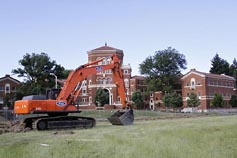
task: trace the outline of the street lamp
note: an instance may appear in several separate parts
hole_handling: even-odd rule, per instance
[[[49,74],[55,77],[55,87],[57,90],[57,76],[53,73],[51,73]]]

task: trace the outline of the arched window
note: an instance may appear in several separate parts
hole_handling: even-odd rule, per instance
[[[99,77],[97,80],[97,84],[101,84],[102,82],[102,81]]]
[[[112,82],[111,78],[107,78],[107,83],[110,84],[111,84],[111,80]]]
[[[8,93],[10,93],[10,84],[8,83],[6,84],[5,85],[5,91],[6,95]]]
[[[125,79],[124,80],[125,87],[129,87],[129,81],[127,78]]]
[[[190,88],[191,89],[195,89],[196,83],[195,79],[193,77],[190,82],[191,83]]]
[[[107,79],[104,78],[103,80],[103,84],[106,84],[107,83]]]
[[[100,60],[101,58],[102,57],[97,57],[96,61],[97,60]],[[98,65],[102,65],[102,62],[98,62]]]

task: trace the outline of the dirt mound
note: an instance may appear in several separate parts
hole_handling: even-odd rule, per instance
[[[0,123],[6,121],[6,120],[0,113]]]
[[[26,132],[32,130],[29,128],[25,128],[25,124],[21,121],[17,120],[18,121],[4,121],[0,122],[0,134],[11,132]]]

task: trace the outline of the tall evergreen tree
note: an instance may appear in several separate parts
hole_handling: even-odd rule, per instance
[[[211,64],[212,66],[210,70],[210,73],[219,74],[231,75],[230,69],[229,67],[229,63],[225,60],[220,57],[219,56],[217,53],[211,61]]]
[[[231,75],[232,76],[236,78],[237,76],[236,77],[237,73],[237,61],[235,57],[233,61],[233,62],[230,67],[230,71]]]

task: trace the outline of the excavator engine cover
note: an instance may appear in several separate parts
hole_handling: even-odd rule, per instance
[[[134,121],[134,117],[133,110],[131,109],[123,111],[119,111],[115,112],[110,118],[107,119],[111,122],[112,125],[132,125]]]

